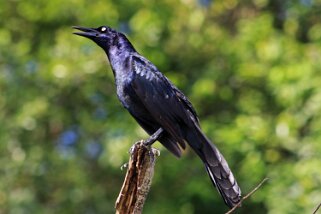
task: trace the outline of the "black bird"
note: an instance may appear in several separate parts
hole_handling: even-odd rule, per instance
[[[192,105],[185,95],[176,87],[149,61],[138,53],[134,48],[125,35],[107,26],[103,26],[96,28],[88,28],[76,26],[72,28],[82,31],[74,34],[89,38],[102,48],[105,52],[110,62],[115,79],[117,91],[117,96],[122,104],[136,120],[143,129],[150,135],[156,136],[156,140],[160,142],[177,157],[181,157],[181,148],[185,149],[185,141],[193,149],[203,162],[210,178],[229,207],[233,207],[240,201],[241,191],[226,161],[215,145],[205,136],[201,130],[197,115]]]

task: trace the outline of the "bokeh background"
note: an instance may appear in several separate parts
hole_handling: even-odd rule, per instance
[[[250,192],[264,177],[270,177],[269,181],[239,208],[236,213],[311,213],[321,201],[321,0],[177,0],[119,0],[99,1],[77,0],[68,1],[60,0],[49,1],[37,0],[1,0],[0,17],[0,213],[114,213],[114,204],[125,174],[119,167],[128,161],[128,150],[134,142],[147,136],[144,132],[121,106],[116,97],[113,76],[105,55],[101,49],[88,39],[73,36],[71,26],[76,25],[94,27],[109,25],[127,34],[138,51],[149,59],[179,87],[191,100],[199,115],[204,132],[215,142],[228,161],[244,193]],[[191,150],[187,149],[181,159],[177,159],[157,143],[156,147],[161,150],[151,190],[145,205],[144,213],[158,214],[177,213],[185,214],[200,213],[224,213],[227,208],[208,178],[201,162]]]

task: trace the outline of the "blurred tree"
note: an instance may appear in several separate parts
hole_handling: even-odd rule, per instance
[[[244,192],[248,191],[265,176],[270,177],[270,182],[261,189],[239,209],[237,213],[310,213],[321,200],[321,155],[321,135],[319,127],[321,123],[321,74],[321,22],[320,18],[321,2],[317,0],[263,0],[241,1],[234,0],[128,1],[39,1],[1,1],[0,14],[0,174],[0,213],[114,213],[113,205],[121,185],[124,173],[118,168],[129,159],[127,152],[132,143],[147,136],[121,107],[115,95],[113,77],[102,51],[88,41],[72,36],[71,25],[92,26],[109,25],[125,32],[140,52],[152,61],[180,88],[189,96],[200,116],[202,125],[207,134],[218,146],[229,162]],[[145,209],[145,213],[223,213],[227,209],[212,186],[199,161],[188,149],[182,159],[178,160],[161,147],[163,152],[157,163],[154,181]]]

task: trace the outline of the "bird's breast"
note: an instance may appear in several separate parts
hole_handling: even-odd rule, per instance
[[[133,90],[131,86],[131,77],[127,75],[125,76],[117,76],[116,74],[116,88],[117,96],[120,101],[125,108],[127,108],[131,105],[133,97]],[[120,75],[119,72],[118,75]],[[124,73],[123,75],[125,75]]]

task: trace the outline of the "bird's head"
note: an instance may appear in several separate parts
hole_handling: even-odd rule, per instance
[[[105,50],[107,54],[111,48],[122,49],[122,50],[126,49],[126,51],[135,51],[134,47],[132,45],[128,40],[125,35],[107,26],[103,26],[96,28],[91,28],[76,26],[72,27],[81,32],[74,32],[74,34],[88,38],[95,42],[98,45]]]
[[[117,38],[119,33],[113,29],[107,26],[103,26],[96,28],[91,28],[76,26],[73,27],[73,28],[78,30],[81,32],[74,32],[74,34],[88,38],[95,42],[97,44],[104,49],[108,49],[115,41]]]

